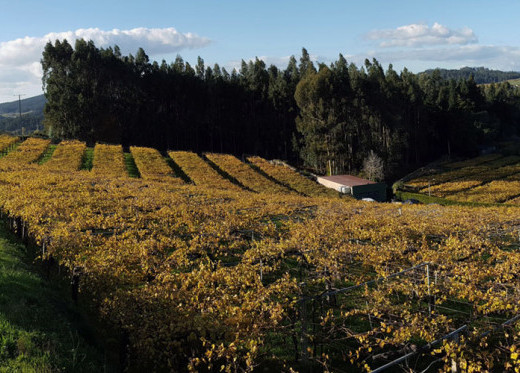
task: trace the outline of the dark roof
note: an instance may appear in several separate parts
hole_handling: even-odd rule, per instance
[[[335,175],[333,176],[322,176],[319,178],[323,179],[347,186],[354,186],[370,184],[376,184],[375,182],[357,177],[350,175]]]

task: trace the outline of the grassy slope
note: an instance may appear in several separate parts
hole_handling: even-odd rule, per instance
[[[37,163],[40,164],[40,165],[45,163],[51,159],[53,153],[56,149],[57,145],[53,144],[51,144],[42,155],[38,161]]]
[[[17,242],[12,234],[5,229],[4,225],[0,221],[0,372],[83,372],[103,371],[102,359],[99,352],[87,344],[76,328],[78,318],[71,307],[60,300],[62,295],[50,288],[48,284],[31,270],[24,257],[25,247]]]
[[[140,178],[140,174],[137,166],[133,157],[131,153],[125,151],[124,156],[124,160],[126,169],[129,176],[133,178]]]
[[[83,155],[82,159],[81,170],[86,170],[90,171],[92,169],[93,165],[94,149],[93,147],[88,147],[90,148],[86,148],[85,152]]]
[[[402,201],[405,201],[409,199],[415,199],[424,204],[437,204],[449,206],[452,205],[464,206],[479,207],[490,207],[503,206],[508,205],[503,203],[487,203],[469,202],[465,202],[450,200],[443,198],[433,196],[429,196],[425,194],[409,192],[398,190],[395,193],[395,197]]]
[[[418,169],[394,183],[392,187],[395,198],[402,201],[410,199],[414,199],[424,204],[455,205],[477,207],[495,207],[506,206],[519,207],[515,204],[508,204],[507,201],[502,203],[470,202],[461,201],[433,196],[429,196],[427,192],[421,193],[417,191],[410,191],[402,187],[407,183],[403,180],[409,181],[421,175],[420,171],[423,169]],[[439,167],[437,163],[432,163],[435,167]],[[444,171],[440,171],[440,173],[449,171],[445,168]],[[520,85],[520,78],[517,80]]]
[[[512,85],[518,87],[520,87],[520,79],[515,79],[513,80],[509,80],[508,82]]]

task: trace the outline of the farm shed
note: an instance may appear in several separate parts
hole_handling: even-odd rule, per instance
[[[331,188],[345,194],[351,194],[355,199],[372,198],[377,201],[382,202],[386,201],[386,183],[378,183],[368,180],[349,175],[335,175],[333,176],[325,176],[317,177],[317,181],[321,184],[329,188]]]

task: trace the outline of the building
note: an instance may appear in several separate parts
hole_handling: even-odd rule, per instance
[[[317,181],[321,184],[329,188],[335,189],[339,192],[352,195],[355,199],[370,198],[380,202],[384,202],[387,200],[386,189],[386,183],[378,183],[368,180],[349,175],[335,175],[333,176],[322,176],[317,177]]]

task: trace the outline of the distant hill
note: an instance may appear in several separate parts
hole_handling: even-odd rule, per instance
[[[442,78],[447,79],[468,79],[472,74],[476,84],[484,84],[501,82],[507,80],[520,79],[520,72],[513,72],[515,71],[506,72],[498,70],[493,70],[482,67],[464,67],[460,69],[429,69],[419,74],[432,74],[435,70],[439,71]]]
[[[43,112],[43,108],[45,104],[46,100],[43,94],[42,95],[26,98],[21,100],[22,113],[33,112]],[[18,114],[19,112],[19,100],[13,100],[15,101],[4,103],[0,103],[0,115],[5,114],[13,114],[11,113]]]
[[[42,95],[24,99],[21,100],[21,106],[22,116],[21,121],[19,115],[19,101],[17,100],[5,103],[0,103],[0,132],[6,132],[19,135],[32,133],[36,130],[43,128],[43,110],[46,100],[43,94]]]

